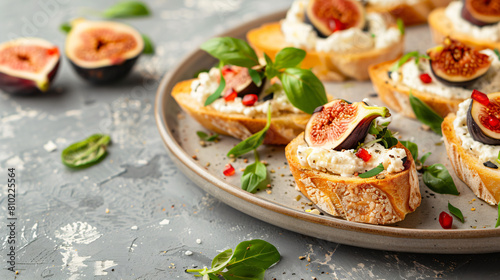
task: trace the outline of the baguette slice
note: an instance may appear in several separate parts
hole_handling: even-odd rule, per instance
[[[398,173],[364,179],[357,177],[344,177],[314,170],[300,165],[297,155],[298,146],[305,143],[303,133],[288,144],[285,150],[290,169],[301,192],[320,208],[329,214],[341,217],[349,221],[374,224],[391,224],[403,220],[407,214],[414,211],[420,205],[421,199],[419,184],[415,163],[410,152],[399,142],[396,147],[405,149],[407,156],[404,170]]]
[[[415,25],[422,24],[427,22],[428,15],[432,12],[433,9],[440,7],[445,7],[453,0],[422,0],[412,4],[403,3],[391,6],[383,5],[378,5],[368,4],[366,8],[368,12],[387,12],[396,18],[401,18],[406,26],[410,26]]]
[[[486,167],[479,161],[477,157],[463,148],[461,140],[456,135],[454,128],[453,122],[456,118],[455,114],[449,114],[444,120],[442,124],[442,130],[447,153],[456,174],[473,191],[476,196],[492,205],[498,204],[500,200],[500,171]]]
[[[353,78],[357,80],[365,80],[369,79],[368,68],[370,65],[397,58],[402,55],[404,48],[404,39],[403,38],[395,44],[383,49],[373,49],[368,51],[355,53],[338,53],[332,52],[326,53],[313,50],[306,50],[307,54],[301,65],[304,69],[311,69],[322,81],[342,81],[348,78]],[[282,49],[292,45],[286,42],[281,30],[281,24],[278,22],[263,25],[259,28],[250,30],[247,34],[247,39],[260,57],[265,53],[272,58]]]
[[[219,112],[210,107],[205,107],[190,95],[192,79],[180,82],[174,86],[171,94],[183,110],[193,117],[197,121],[206,128],[219,134],[227,135],[241,139],[245,139],[264,128],[267,121],[267,116],[263,114],[253,117],[249,117],[242,114],[228,114]],[[274,117],[273,115],[271,125],[264,140],[264,144],[286,145],[295,137],[304,130],[311,115],[304,113],[297,114],[295,113],[284,113]]]
[[[397,60],[394,60],[375,65],[372,65],[369,69],[370,77],[375,89],[384,103],[388,105],[392,109],[402,114],[407,117],[415,118],[415,115],[409,101],[410,88],[399,82],[395,82],[388,77],[388,71]],[[451,99],[439,96],[432,93],[424,92],[411,89],[411,93],[429,106],[438,114],[443,117],[447,116],[449,113],[458,111],[458,105],[465,99],[455,98]]]
[[[468,34],[454,28],[454,26],[450,19],[445,15],[445,8],[438,8],[432,12],[429,16],[429,24],[431,31],[432,36],[434,41],[438,44],[442,42],[445,37],[448,36],[453,39],[460,41],[470,46],[476,47],[481,49],[485,49],[487,48],[491,49],[500,48],[500,42],[496,41],[476,39]]]

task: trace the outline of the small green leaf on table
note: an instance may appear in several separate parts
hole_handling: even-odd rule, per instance
[[[70,32],[72,28],[71,24],[67,22],[63,23],[60,26],[60,30],[65,33],[66,33],[66,34]]]
[[[430,188],[433,191],[440,194],[444,194],[459,195],[459,193],[450,174],[444,165],[440,164],[435,164],[425,168],[422,178],[426,186]]]
[[[198,131],[196,132],[198,136],[201,140],[202,140],[210,142],[214,142],[215,141],[219,138],[219,134],[216,133],[209,135],[206,133],[202,131]]]
[[[255,193],[258,189],[262,182],[266,181],[267,175],[267,169],[265,165],[261,162],[260,162],[258,154],[256,150],[254,150],[255,158],[255,163],[248,165],[245,169],[243,174],[241,178],[241,188],[251,193]]]
[[[464,222],[464,218],[462,213],[461,210],[455,207],[450,203],[448,201],[448,209],[450,212],[452,214],[458,218],[463,224]]]
[[[102,134],[95,134],[82,141],[73,144],[69,146],[62,151],[61,157],[63,164],[69,167],[74,168],[85,168],[95,164],[101,161],[107,154],[107,147],[110,142],[110,136]]]
[[[122,1],[124,2],[119,2],[102,12],[102,16],[106,18],[126,18],[133,17],[146,16],[150,15],[149,9],[145,3],[140,1]]]
[[[146,54],[154,54],[155,52],[154,46],[152,42],[148,36],[144,34],[141,34],[142,37],[144,42],[144,46],[143,53]]]

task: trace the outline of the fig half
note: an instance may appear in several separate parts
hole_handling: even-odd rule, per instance
[[[481,102],[472,99],[467,115],[467,124],[469,132],[474,140],[489,145],[500,145],[500,92],[496,93],[487,94],[487,101],[489,98],[489,102],[480,100]]]
[[[242,97],[247,94],[254,94],[259,95],[261,92],[265,83],[265,78],[263,78],[260,86],[257,86],[253,81],[249,73],[248,68],[244,67],[237,66],[231,65],[225,65],[221,71],[226,83],[226,85],[223,92],[226,92],[226,90],[233,89],[237,92],[239,97]]]
[[[390,116],[389,110],[384,107],[368,106],[363,102],[350,103],[344,100],[339,99],[330,102],[325,105],[318,108],[312,116],[306,126],[305,135],[305,142],[311,147],[320,147],[326,149],[340,150],[356,148],[359,142],[362,142],[366,136],[373,119],[379,116],[385,117]]]
[[[358,28],[362,29],[365,25],[364,7],[362,5],[360,1],[344,0],[310,0],[306,8],[305,17],[305,22],[310,23],[313,27],[320,37],[327,37],[334,33],[334,32],[351,28]]]
[[[477,26],[483,26],[497,24],[500,20],[500,1],[496,0],[464,0],[464,2],[461,13],[462,17],[469,22]]]
[[[46,92],[49,88],[51,83],[57,72],[60,60],[60,53],[58,48],[53,44],[45,40],[37,38],[20,38],[0,44],[0,89],[11,94],[28,94]]]
[[[126,76],[131,70],[144,48],[144,43],[141,34],[133,28],[127,25],[121,23],[105,21],[91,21],[80,19],[72,22],[72,28],[66,39],[65,51],[66,55],[74,69],[81,77],[90,82],[98,84],[102,84],[112,82],[120,79]]]
[[[488,55],[481,53],[477,50],[467,46],[460,42],[446,37],[443,44],[428,50],[427,53],[430,58],[431,71],[438,80],[444,84],[456,87],[465,87],[469,86],[486,73],[491,65],[491,61]]]

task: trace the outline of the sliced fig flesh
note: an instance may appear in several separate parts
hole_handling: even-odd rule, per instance
[[[72,65],[80,76],[89,81],[95,83],[105,83],[115,81],[126,76],[131,70],[141,53],[144,47],[144,43],[141,34],[131,27],[122,23],[102,21],[97,21],[77,20],[72,23],[72,28],[66,39],[66,54]]]
[[[467,46],[462,43],[445,37],[444,44],[428,50],[428,54],[430,58],[430,64],[432,72],[439,81],[449,86],[462,87],[469,86],[486,73],[491,65],[491,61],[488,55],[481,53],[477,50]]]
[[[30,94],[48,91],[51,82],[54,78],[58,68],[60,60],[60,54],[58,48],[51,43],[45,40],[37,38],[21,38],[0,44],[0,89],[11,94]]]
[[[244,67],[237,66],[231,65],[225,65],[221,71],[226,83],[226,86],[223,92],[233,88],[238,94],[239,97],[242,97],[248,94],[254,94],[259,95],[262,90],[265,83],[265,77],[262,81],[261,85],[257,86],[253,81],[249,73],[248,68]]]
[[[390,115],[388,109],[383,107],[368,106],[363,102],[350,103],[344,100],[334,100],[320,108],[313,114],[306,127],[305,134],[305,142],[311,147],[321,147],[325,149],[329,149],[338,150],[355,148],[359,142],[362,142],[366,136],[372,120],[379,116],[385,117]]]
[[[327,37],[334,33],[334,32],[351,28],[358,28],[362,29],[365,25],[364,8],[359,1],[345,0],[310,0],[306,9],[305,16],[305,21],[311,24],[320,37]]]
[[[472,24],[479,26],[483,26],[495,24],[500,21],[500,1],[496,0],[464,0],[463,8],[462,9],[461,14],[464,19],[468,21]]]
[[[485,105],[485,102],[481,103],[475,100],[472,101],[467,114],[467,123],[470,134],[475,141],[490,145],[500,145],[500,92],[496,93],[487,94],[490,102]]]

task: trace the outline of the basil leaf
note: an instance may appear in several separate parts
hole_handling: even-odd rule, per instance
[[[211,269],[210,269],[205,273],[209,273],[218,272],[224,269],[231,259],[233,255],[233,251],[232,249],[228,249],[220,253],[212,260]]]
[[[428,153],[424,154],[420,160],[420,161],[423,166],[428,157],[433,153],[429,152],[426,152]]]
[[[377,175],[383,171],[384,171],[384,167],[382,163],[381,162],[378,166],[364,173],[359,174],[358,176],[361,178],[369,178]]]
[[[220,78],[220,83],[218,87],[215,92],[208,97],[205,102],[204,106],[208,106],[209,105],[219,98],[221,96],[224,89],[226,85],[225,79],[223,75],[222,74],[222,70],[220,73],[221,80]]]
[[[227,267],[229,269],[233,269],[239,266],[251,266],[259,268],[266,269],[280,260],[280,255],[276,248],[271,244],[263,240],[256,239],[254,240],[240,242],[235,249],[233,256]]]
[[[373,120],[369,128],[369,132],[368,133],[373,135],[377,135],[381,132],[380,131],[378,128],[375,120]]]
[[[410,103],[413,110],[418,120],[423,123],[429,126],[436,133],[442,136],[441,125],[444,119],[440,116],[432,109],[426,104],[416,97],[410,92]]]
[[[383,129],[382,133],[381,138],[385,148],[388,149],[396,145],[397,145],[398,141],[393,135],[391,131],[390,131],[387,127]]]
[[[400,18],[398,18],[397,21],[397,25],[399,30],[402,36],[403,35],[405,34],[405,26],[403,20]]]
[[[221,279],[217,276],[213,274],[208,274],[205,276],[207,276],[209,280],[219,280]],[[205,280],[205,279],[206,278],[202,279]]]
[[[458,218],[463,224],[464,222],[464,218],[462,213],[461,210],[455,207],[448,202],[448,209],[450,212],[452,214]]]
[[[495,227],[496,228],[500,226],[500,204],[499,202],[498,209],[498,214],[497,221]]]
[[[152,42],[148,36],[144,34],[141,34],[142,37],[144,42],[144,48],[142,53],[147,54],[153,54],[155,53],[154,46]]]
[[[69,167],[76,168],[85,168],[95,164],[101,161],[107,154],[106,148],[110,142],[110,136],[101,134],[95,134],[82,141],[73,144],[64,149],[61,156],[63,164]]]
[[[198,131],[196,132],[198,136],[201,140],[212,142],[218,139],[219,135],[216,133],[209,135],[202,131]]]
[[[262,84],[262,78],[260,72],[257,71],[253,69],[249,68],[248,67],[249,74],[254,84],[258,87],[260,87]]]
[[[498,164],[499,163],[500,165],[500,150],[497,158],[496,160]]]
[[[239,143],[230,150],[227,154],[228,157],[236,157],[244,154],[250,151],[257,149],[263,143],[266,133],[269,128],[271,124],[271,108],[269,104],[268,110],[266,126],[260,131],[256,133],[244,140]]]
[[[495,47],[494,52],[497,56],[497,57],[500,61],[500,53],[498,49],[496,48]]]
[[[422,178],[426,186],[430,188],[433,191],[440,194],[444,194],[459,195],[459,193],[455,185],[453,180],[445,166],[441,164],[435,164],[429,167],[426,167]]]
[[[413,52],[408,53],[401,57],[390,69],[391,72],[397,71],[402,65],[406,63],[409,59],[414,58],[415,58],[415,63],[419,64],[418,63],[420,58],[425,58],[429,59],[430,58],[426,55],[421,54],[417,51],[413,51]]]
[[[264,57],[266,62],[265,74],[269,80],[270,79],[271,79],[279,74],[279,73],[276,69],[273,62],[269,56],[268,57],[266,53],[264,53]]]
[[[255,159],[255,163],[248,165],[245,169],[243,174],[241,178],[241,188],[251,193],[255,193],[262,182],[266,181],[267,175],[267,170],[264,164],[260,162],[257,151],[254,149]]]
[[[240,280],[244,279],[259,280],[264,280],[265,270],[265,269],[259,267],[251,266],[238,266],[233,268],[232,268],[225,272],[221,273],[225,280]]]
[[[285,92],[289,100],[293,106],[309,114],[313,114],[314,110],[318,107],[327,103],[328,101],[324,87],[320,80],[309,70],[297,68],[287,68],[279,77],[282,83]]]
[[[248,43],[240,39],[233,38],[229,37],[221,37],[217,38],[213,38],[207,41],[201,45],[201,49],[204,50],[214,57],[227,64],[250,68],[254,66],[259,65],[259,61],[257,56],[255,52]]]
[[[59,27],[62,32],[66,33],[66,34],[70,32],[72,28],[71,24],[66,22],[66,23],[61,24],[60,27]]]
[[[130,17],[147,16],[151,14],[148,8],[145,3],[138,1],[124,1],[116,4],[112,6],[103,12],[102,11],[102,16],[106,18],[126,18]]]
[[[306,51],[305,51],[301,49],[291,47],[287,47],[279,51],[275,58],[274,65],[275,63],[275,68],[278,69],[296,67],[303,61],[306,56]]]
[[[410,152],[411,153],[414,160],[416,161],[418,158],[418,148],[417,144],[414,143],[409,141],[400,141],[400,143],[406,147]]]

